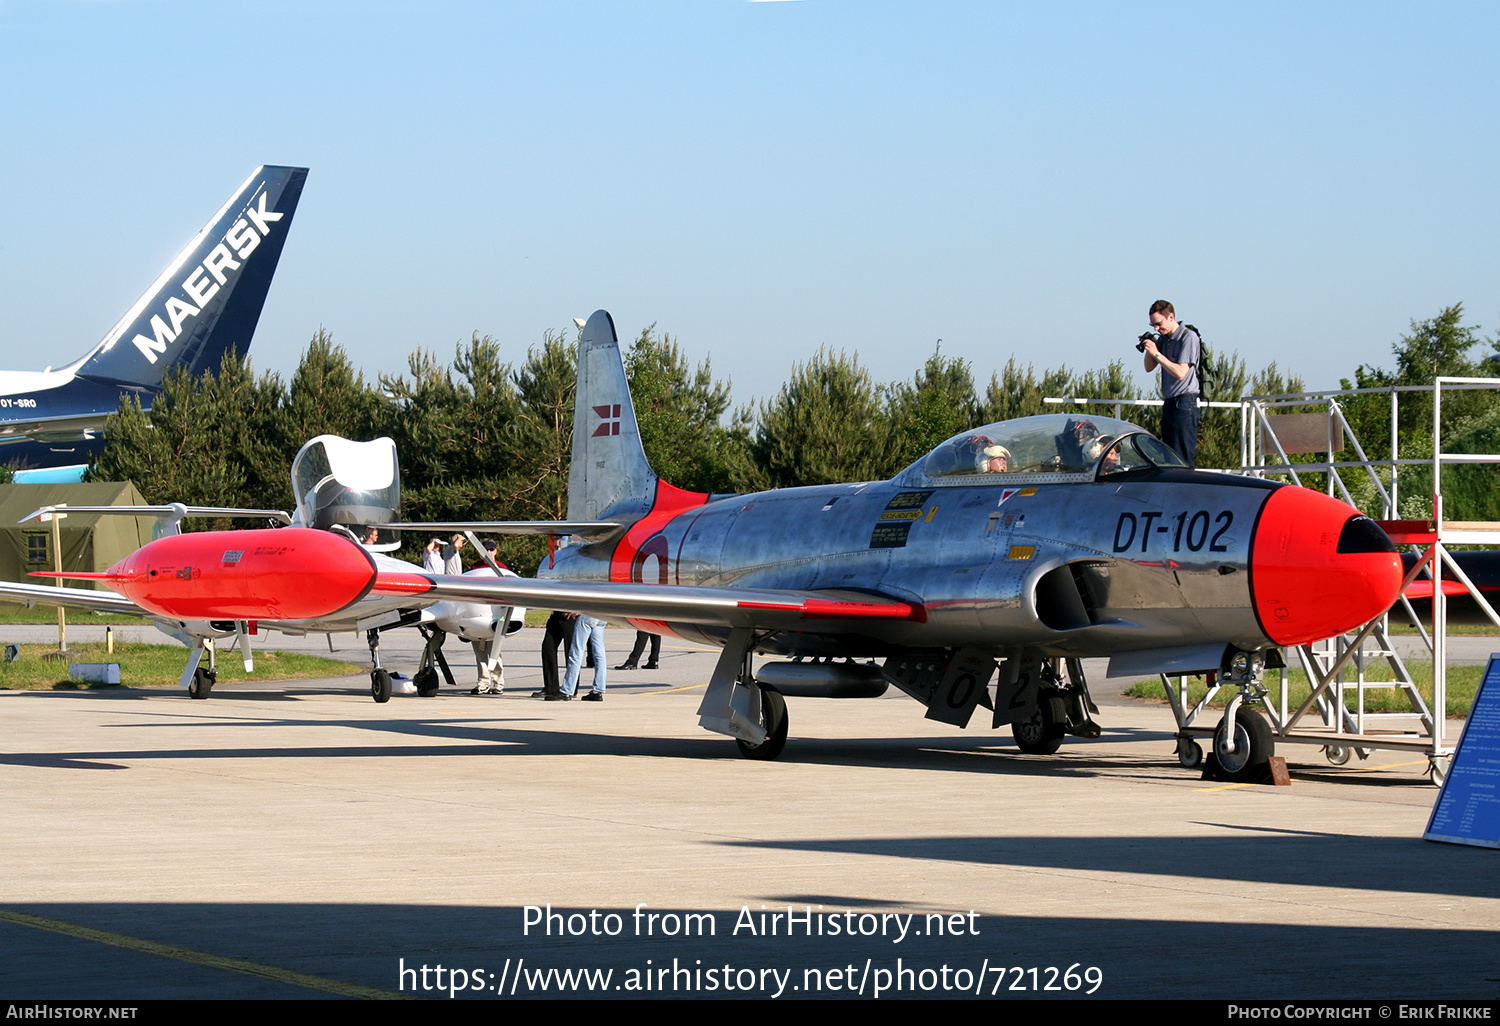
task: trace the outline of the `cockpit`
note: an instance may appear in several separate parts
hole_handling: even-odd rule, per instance
[[[933,449],[919,464],[923,476],[930,478],[965,478],[972,482],[977,476],[1056,481],[1081,481],[1138,471],[1185,468],[1184,462],[1173,450],[1138,426],[1115,418],[1062,414],[1049,414],[990,424],[954,436]]]
[[[327,529],[335,524],[347,527],[391,522],[397,519],[400,505],[400,476],[394,442],[389,438],[380,438],[367,442],[356,442],[331,435],[320,435],[307,442],[292,461],[292,483],[296,502],[295,525]],[[367,531],[360,540],[375,540]]]

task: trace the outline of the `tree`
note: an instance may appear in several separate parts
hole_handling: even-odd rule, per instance
[[[280,420],[286,393],[278,377],[269,373],[256,380],[245,361],[232,352],[225,355],[218,372],[193,376],[181,371],[169,375],[147,414],[135,398],[123,400],[119,411],[105,421],[105,447],[87,472],[87,480],[127,480],[134,481],[148,502],[255,508],[289,508],[287,457],[278,443],[284,434]],[[192,521],[191,529],[221,529],[231,526],[230,521]]]
[[[1143,397],[1130,372],[1126,371],[1123,361],[1115,360],[1102,370],[1091,370],[1071,378],[1061,394],[1081,398],[1134,400]],[[1121,407],[1121,418],[1156,432],[1161,418],[1154,407]],[[1106,407],[1090,407],[1095,412],[1107,411],[1112,415],[1114,409]],[[1051,406],[1045,408],[1047,412],[1062,412],[1063,407]]]
[[[805,363],[794,365],[791,379],[783,385],[775,399],[759,404],[759,421],[750,447],[754,463],[739,481],[744,490],[883,478],[888,430],[880,390],[856,358],[824,348]]]
[[[1460,302],[1444,309],[1437,316],[1421,322],[1411,321],[1411,334],[1405,335],[1391,347],[1397,358],[1397,381],[1402,384],[1430,384],[1439,376],[1473,376],[1478,368],[1468,357],[1469,351],[1481,341],[1478,327],[1462,325],[1463,308]]]
[[[932,354],[911,382],[898,382],[886,389],[889,448],[885,466],[889,474],[894,474],[946,439],[980,423],[980,408],[970,367],[966,361],[941,356],[940,339]]]
[[[741,422],[727,429],[721,421],[730,404],[729,384],[714,379],[707,358],[694,371],[671,335],[656,336],[654,324],[642,331],[625,356],[625,367],[646,458],[659,477],[679,487],[702,492],[716,493],[730,491],[735,470],[742,469],[747,458],[748,429]]]
[[[1070,396],[1071,374],[1065,366],[1056,370],[1045,371],[1039,379],[1030,364],[1022,371],[1013,356],[1000,373],[992,375],[978,418],[982,423],[987,423],[1053,412],[1042,400],[1047,396]]]
[[[576,372],[574,347],[549,331],[540,347],[532,347],[519,370],[502,361],[499,342],[475,333],[468,343],[456,346],[452,369],[441,366],[432,354],[419,350],[409,358],[409,377],[381,378],[398,414],[392,431],[402,458],[405,518],[434,521],[563,519],[566,515],[567,481]],[[505,562],[530,571],[546,553],[543,539],[514,535],[501,540],[499,556]]]
[[[1434,318],[1411,322],[1411,330],[1391,345],[1396,359],[1396,371],[1359,365],[1353,385],[1345,378],[1343,388],[1391,389],[1406,386],[1432,385],[1438,376],[1473,376],[1483,369],[1467,355],[1481,340],[1478,326],[1464,326],[1462,303],[1443,308]],[[1500,399],[1493,390],[1446,390],[1443,395],[1444,449],[1451,452],[1496,451],[1470,447],[1496,444],[1486,425],[1500,418]],[[1445,470],[1446,519],[1493,519],[1496,467],[1476,466]],[[1422,459],[1431,457],[1433,409],[1431,392],[1397,393],[1397,453],[1398,458]],[[1348,398],[1343,410],[1369,457],[1390,457],[1390,393],[1375,393]],[[1417,466],[1400,469],[1398,484],[1402,516],[1414,519],[1432,516],[1430,470]]]
[[[1240,416],[1237,410],[1210,408],[1202,409],[1195,465],[1203,468],[1237,469],[1240,465]],[[1201,354],[1201,368],[1209,371],[1200,376],[1203,400],[1210,402],[1236,402],[1247,393],[1247,368],[1245,360],[1235,351],[1220,357],[1207,342],[1203,342]]]
[[[548,331],[540,348],[528,349],[527,359],[513,376],[519,403],[513,424],[500,449],[511,467],[507,479],[517,489],[515,509],[529,511],[527,519],[563,519],[567,514],[567,496],[577,372],[577,349],[560,335]]]
[[[336,345],[327,331],[320,328],[303,353],[289,386],[281,442],[295,453],[307,440],[322,434],[331,434],[357,441],[367,441],[383,433],[389,420],[388,405],[353,366],[342,346]]]

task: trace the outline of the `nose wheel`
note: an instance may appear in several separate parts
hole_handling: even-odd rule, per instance
[[[1029,720],[1012,722],[1012,733],[1017,745],[1023,753],[1048,755],[1056,753],[1061,746],[1067,728],[1067,714],[1065,702],[1061,697],[1049,696],[1045,693],[1039,698],[1037,710]]]
[[[213,686],[216,682],[216,672],[200,666],[195,669],[188,688],[189,694],[192,699],[205,700],[209,698]]]
[[[1234,717],[1233,742],[1231,748],[1228,716],[1221,720],[1214,736],[1214,756],[1223,777],[1232,782],[1248,782],[1257,778],[1274,752],[1274,742],[1269,724],[1263,717],[1242,707]]]

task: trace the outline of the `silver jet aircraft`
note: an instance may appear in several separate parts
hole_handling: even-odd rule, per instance
[[[568,520],[592,522],[540,568],[537,580],[471,580],[419,574],[377,579],[373,591],[569,610],[724,648],[698,711],[702,726],[733,737],[747,758],[773,759],[789,735],[785,697],[877,696],[893,684],[925,707],[929,718],[965,727],[979,705],[990,709],[993,728],[1009,723],[1022,751],[1052,753],[1066,734],[1097,735],[1080,659],[1108,656],[1111,674],[1213,673],[1240,690],[1214,740],[1215,758],[1229,776],[1249,777],[1270,757],[1273,741],[1264,718],[1239,706],[1263,698],[1259,677],[1283,647],[1341,634],[1377,617],[1396,600],[1404,574],[1393,544],[1376,524],[1345,503],[1300,487],[1186,468],[1172,451],[1140,427],[1118,420],[1058,414],[986,425],[947,440],[888,481],[814,486],[726,497],[687,492],[657,478],[644,455],[611,316],[599,310],[581,327]],[[1201,762],[1202,749],[1184,737],[1178,751],[1185,766]],[[567,525],[537,523],[515,529],[565,535]],[[780,657],[754,666],[756,652]]]

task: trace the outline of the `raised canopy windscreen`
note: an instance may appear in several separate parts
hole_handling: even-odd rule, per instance
[[[391,522],[398,519],[400,500],[399,468],[394,441],[386,436],[367,442],[356,442],[332,435],[320,435],[306,443],[292,462],[292,478],[297,508],[297,521],[306,526],[325,529],[335,524],[348,526]]]

